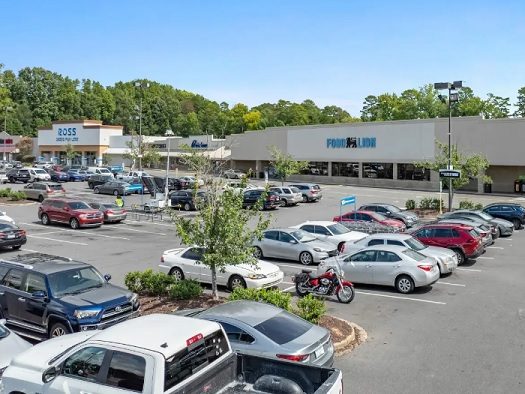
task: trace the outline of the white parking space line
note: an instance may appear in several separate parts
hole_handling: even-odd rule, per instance
[[[291,268],[298,269],[304,269],[308,267],[308,266],[297,265],[283,264],[277,262],[273,263],[279,266]]]
[[[85,234],[86,235],[99,236],[101,237],[115,239],[129,240],[131,239],[125,237],[113,236],[102,234],[95,233],[86,231],[81,229],[77,230],[62,229],[56,231],[57,233],[62,232],[67,232],[72,233],[76,235],[81,235]],[[20,223],[27,226],[31,226],[43,228],[42,225],[40,225],[29,223]],[[46,233],[41,233],[43,234],[39,234],[37,235],[48,234]]]
[[[492,257],[481,256],[476,258],[478,259],[493,260],[496,258]]]
[[[46,253],[39,251],[34,250],[30,249],[22,248],[20,250],[25,252],[36,253],[46,254]]]
[[[152,221],[146,220],[141,221],[135,220],[126,219],[126,222],[130,222],[144,224],[149,224],[174,228],[174,224],[160,223]],[[127,224],[125,223],[120,223],[123,224]]]
[[[501,250],[505,249],[503,247],[493,246],[488,246],[487,249],[497,249]]]
[[[295,287],[295,286],[291,286],[287,288],[281,291],[285,292],[289,291],[296,288]]]
[[[36,233],[36,235],[40,235],[38,236],[53,234],[60,233],[64,230],[61,230],[57,231],[53,231],[41,233]]]
[[[383,294],[373,293],[361,291],[356,291],[357,294],[367,295],[388,298],[404,300],[409,301],[413,301],[427,303],[441,305],[446,305],[446,303],[437,301],[425,300],[416,298],[397,296],[395,296]]]
[[[295,287],[295,285],[293,282],[288,282],[284,281],[280,283],[291,285],[294,285],[293,287]]]
[[[80,245],[84,246],[88,246],[88,244],[84,243],[69,241],[64,240],[45,237],[36,236],[32,235],[27,235],[27,237],[33,238],[46,240],[55,241],[59,243],[66,243]]]
[[[436,284],[448,285],[452,286],[465,287],[467,286],[464,284],[458,284],[446,282],[445,282],[440,281],[436,282]]]
[[[476,272],[482,272],[482,270],[477,269],[465,268],[459,267],[455,269],[458,270],[465,271]]]
[[[129,228],[129,225],[127,225],[126,229],[123,231],[132,231],[142,233],[153,234],[162,236],[166,236],[168,234],[156,232],[143,230],[140,230]]]
[[[499,238],[500,240],[505,241],[511,241],[514,239],[510,238]]]

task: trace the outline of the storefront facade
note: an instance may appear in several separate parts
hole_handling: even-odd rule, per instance
[[[246,171],[252,169],[258,174],[271,169],[271,159],[270,148],[274,146],[298,160],[308,161],[309,167],[302,174],[293,176],[290,180],[341,184],[429,190],[439,190],[439,178],[438,173],[416,167],[414,163],[434,159],[436,152],[436,140],[448,143],[448,119],[427,119],[423,120],[323,125],[271,128],[265,130],[232,136],[232,167]],[[452,118],[452,143],[458,146],[459,151],[468,154],[481,153],[491,162],[487,173],[493,180],[492,191],[497,192],[513,192],[513,180],[525,173],[525,162],[522,151],[525,141],[525,120],[517,119],[485,120],[480,117]],[[474,191],[483,191],[482,178],[473,180],[465,188]]]

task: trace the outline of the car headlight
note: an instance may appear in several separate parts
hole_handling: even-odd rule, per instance
[[[84,319],[93,317],[97,315],[101,312],[101,309],[86,309],[84,310],[75,310],[73,315],[78,319]]]
[[[134,293],[133,292],[132,298],[131,296],[130,301],[134,306],[137,305],[139,298],[138,294]]]
[[[266,275],[262,274],[258,274],[252,273],[253,274],[249,274],[248,277],[250,279],[262,279],[266,278]]]
[[[324,252],[326,251],[320,248],[314,248],[313,250],[316,252]]]

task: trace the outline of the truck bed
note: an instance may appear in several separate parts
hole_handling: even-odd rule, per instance
[[[276,393],[283,394],[318,394],[339,393],[341,377],[341,372],[335,369],[315,366],[306,364],[283,361],[268,358],[235,353],[219,364],[211,371],[204,376],[192,382],[182,390],[186,394],[243,394],[247,393],[256,394],[272,394]],[[254,385],[259,378],[270,376],[284,378],[294,383],[296,390],[284,391],[281,387],[278,391],[272,390],[255,390]]]

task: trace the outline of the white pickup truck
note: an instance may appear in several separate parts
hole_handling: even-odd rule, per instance
[[[125,173],[117,174],[116,179],[122,180],[126,182],[130,182],[134,179],[137,178],[141,179],[140,178],[144,176],[148,176],[150,175],[143,171],[132,171]]]
[[[0,386],[0,393],[11,394],[29,393],[52,394],[113,394],[140,393],[231,394],[235,393],[280,394],[342,394],[342,372],[336,369],[320,367],[294,362],[234,353],[221,326],[215,322],[173,315],[154,314],[129,320],[103,330],[86,331],[57,337],[32,347],[13,359],[10,365],[5,371]]]

